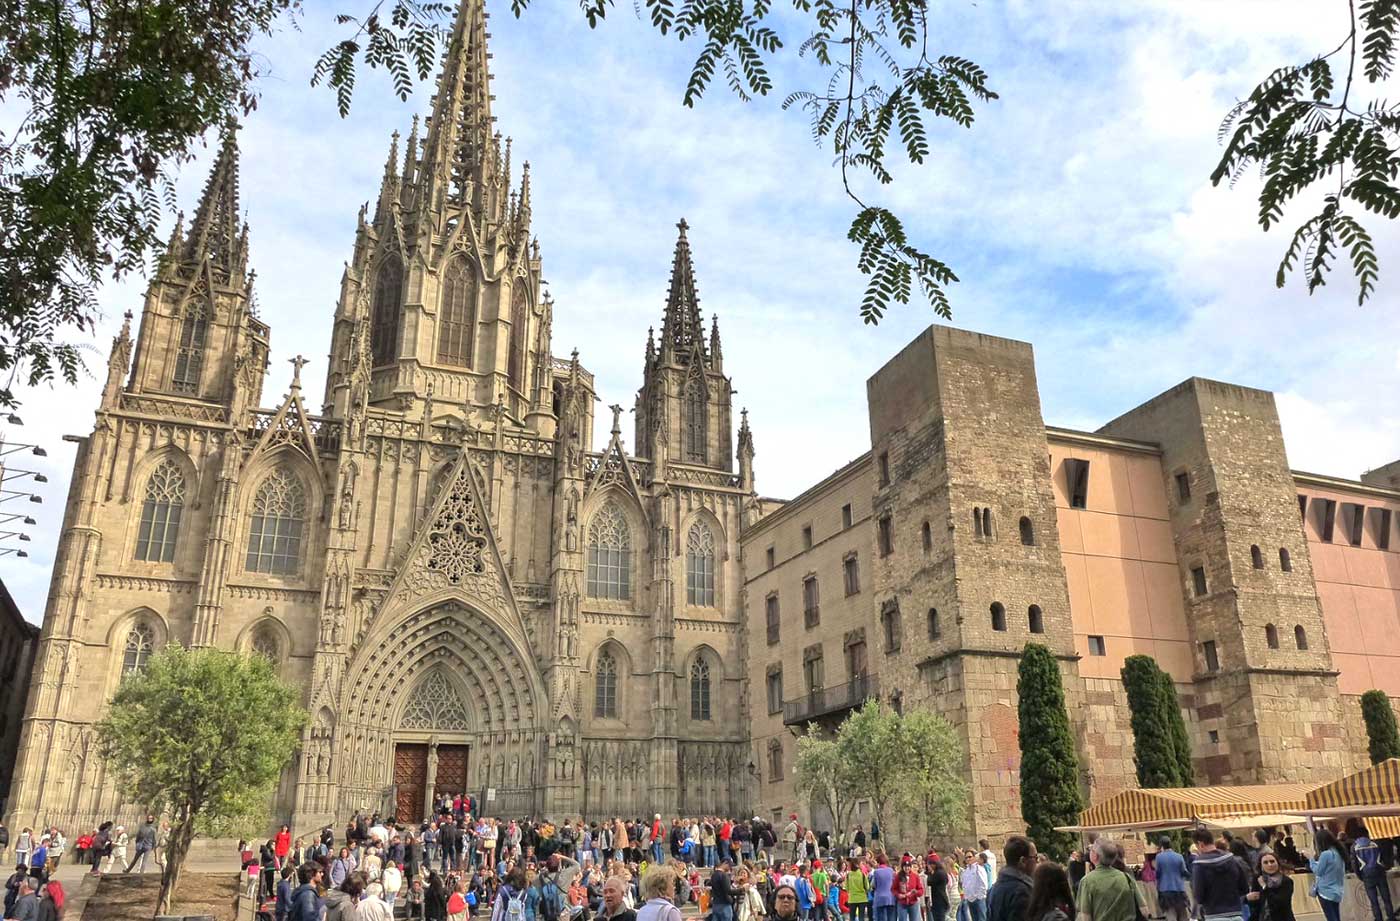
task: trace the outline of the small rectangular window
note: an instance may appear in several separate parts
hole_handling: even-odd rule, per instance
[[[813,542],[812,535],[812,527],[808,525],[802,528],[802,538],[803,550],[810,550]]]
[[[887,655],[896,653],[900,650],[902,639],[902,628],[899,608],[897,602],[887,602],[884,607],[881,614],[882,629],[884,634],[885,650]]]
[[[1090,461],[1082,459],[1071,458],[1066,460],[1065,464],[1067,484],[1071,508],[1087,509],[1087,493],[1089,482],[1089,473]]]
[[[1377,549],[1388,550],[1390,546],[1390,537],[1392,517],[1392,510],[1383,508],[1379,508],[1375,510],[1375,533]]]
[[[1189,474],[1186,472],[1180,472],[1175,475],[1175,480],[1177,488],[1179,500],[1183,503],[1189,501],[1191,497],[1190,482]]]
[[[767,569],[772,570],[775,566],[775,548],[771,546],[766,549],[766,561]]]
[[[881,556],[887,556],[893,552],[893,544],[892,521],[891,516],[887,513],[878,520],[878,534],[879,548]]]
[[[941,629],[938,611],[935,607],[928,610],[928,638],[931,640],[937,640],[941,635]]]
[[[867,675],[866,645],[863,639],[849,643],[846,647],[846,654],[848,679],[854,681]]]
[[[853,519],[851,504],[845,504],[841,510],[842,528],[847,529],[851,527]]]
[[[1101,657],[1106,655],[1105,637],[1098,635],[1089,635],[1088,639],[1089,655],[1097,657]]]
[[[1308,502],[1308,497],[1304,494],[1299,494],[1297,497],[1299,507],[1300,517],[1305,521]]]
[[[879,486],[883,488],[890,484],[890,473],[888,452],[881,452],[878,457]]]
[[[1211,744],[1219,744],[1219,734],[1218,730],[1208,730],[1208,739]]]
[[[815,655],[810,655],[805,658],[804,665],[804,682],[807,694],[814,694],[824,688],[824,664],[822,654],[818,650]]]
[[[772,646],[779,641],[780,627],[779,599],[776,592],[766,597],[766,615],[767,643]]]
[[[782,712],[782,696],[783,692],[782,671],[780,666],[769,671],[767,678],[767,695],[768,711],[770,715]]]
[[[1191,573],[1194,595],[1198,597],[1206,595],[1208,590],[1205,570],[1201,566],[1191,568]]]
[[[1348,503],[1344,507],[1346,511],[1345,517],[1348,525],[1348,536],[1351,546],[1360,546],[1362,542],[1365,507],[1359,504]]]
[[[1215,640],[1214,642],[1209,640],[1202,643],[1202,648],[1203,656],[1207,673],[1215,673],[1219,671],[1219,662]]]
[[[843,576],[845,595],[850,596],[860,592],[860,584],[858,564],[858,558],[853,555],[846,558],[843,563]]]
[[[1319,531],[1321,538],[1324,542],[1332,542],[1334,534],[1337,504],[1334,500],[1324,499],[1312,504],[1317,507],[1320,501],[1320,512]]]
[[[809,629],[815,627],[820,623],[819,586],[815,576],[810,576],[803,580],[804,626]]]

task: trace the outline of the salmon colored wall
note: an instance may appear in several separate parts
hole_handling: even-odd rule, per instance
[[[1322,488],[1299,482],[1298,493],[1309,498],[1309,510],[1303,522],[1334,665],[1340,670],[1339,687],[1342,694],[1358,694],[1377,687],[1392,697],[1400,697],[1400,500],[1388,500],[1368,493]],[[1363,505],[1367,509],[1361,545],[1353,547],[1342,507],[1347,504]],[[1320,516],[1313,505],[1315,499],[1330,499],[1337,502],[1336,522],[1330,544],[1322,539]],[[1370,510],[1381,508],[1391,509],[1390,549],[1378,549],[1377,521]],[[1292,642],[1292,637],[1281,629],[1280,643]]]
[[[1051,433],[1048,440],[1063,562],[1066,570],[1077,653],[1081,654],[1080,671],[1085,678],[1118,678],[1124,658],[1136,654],[1149,654],[1180,683],[1191,680],[1193,663],[1177,561],[1170,527],[1162,466],[1157,456],[1125,449],[1099,448],[1058,441]],[[1086,509],[1070,508],[1065,460],[1073,457],[1090,461]],[[1105,656],[1090,655],[1088,639],[1092,634],[1105,637]]]

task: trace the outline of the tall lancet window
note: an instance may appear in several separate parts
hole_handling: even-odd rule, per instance
[[[701,463],[706,462],[706,389],[703,377],[700,373],[693,373],[688,377],[684,391],[684,410],[685,456],[686,460]]]
[[[613,600],[631,600],[631,552],[630,531],[625,516],[614,502],[609,501],[594,517],[589,527],[587,557],[587,592],[589,597]]]
[[[511,318],[510,345],[508,363],[508,377],[512,385],[518,390],[524,390],[526,355],[526,340],[528,311],[527,296],[523,279],[517,279],[512,299]]]
[[[397,359],[402,283],[402,263],[396,255],[388,255],[379,266],[373,295],[371,323],[371,347],[373,362],[376,367],[393,363]]]
[[[198,392],[207,337],[208,314],[203,303],[193,303],[187,307],[182,323],[179,343],[176,354],[176,361],[172,379],[172,389],[176,392],[193,394]]]
[[[294,575],[299,571],[307,504],[305,488],[296,476],[284,468],[279,468],[264,481],[255,495],[252,506],[252,519],[247,548],[246,567],[249,571],[288,575]]]
[[[176,463],[167,458],[157,466],[147,481],[140,521],[135,556],[137,560],[156,562],[169,562],[173,559],[183,508],[186,485],[184,474]]]
[[[459,255],[450,262],[445,275],[439,313],[439,329],[437,358],[439,363],[468,368],[472,366],[476,307],[477,287],[473,268],[465,256]]]
[[[690,529],[687,536],[687,600],[689,605],[706,606],[713,606],[715,591],[715,544],[713,534],[707,525],[702,522],[696,522]]]

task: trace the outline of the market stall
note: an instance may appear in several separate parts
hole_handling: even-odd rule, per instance
[[[1314,821],[1334,820],[1341,824],[1350,818],[1360,818],[1373,839],[1400,837],[1400,759],[1389,759],[1328,783],[1316,786],[1308,794],[1301,814]],[[1370,921],[1373,914],[1363,886],[1357,877],[1348,875],[1342,909],[1343,921]],[[1393,902],[1400,903],[1400,870],[1392,870],[1388,877]]]

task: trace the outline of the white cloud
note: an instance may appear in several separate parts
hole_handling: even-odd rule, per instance
[[[898,168],[896,185],[875,193],[906,215],[917,240],[951,261],[965,280],[954,289],[956,324],[1034,342],[1047,421],[1090,429],[1193,374],[1275,389],[1293,464],[1347,477],[1400,456],[1400,428],[1382,399],[1400,384],[1395,267],[1372,305],[1358,309],[1344,268],[1319,296],[1271,287],[1283,234],[1260,234],[1248,181],[1233,191],[1208,186],[1219,151],[1214,132],[1225,109],[1275,66],[1311,56],[1339,29],[1346,5],[1305,0],[1165,0],[1016,2],[946,7],[936,39],[985,65],[1003,99],[982,109],[973,130],[939,125],[928,165]],[[571,5],[536,3],[518,21],[493,0],[494,92],[501,129],[515,138],[514,161],[531,160],[535,224],[556,303],[555,352],[577,348],[598,377],[604,401],[629,404],[639,381],[646,326],[660,322],[677,218],[688,217],[704,311],[719,311],[727,369],[755,426],[759,488],[768,495],[792,495],[866,449],[864,380],[933,318],[925,306],[897,308],[880,327],[862,327],[857,312],[864,285],[845,234],[851,215],[825,151],[812,145],[801,113],[779,111],[783,92],[821,79],[809,61],[777,66],[778,97],[740,105],[718,84],[694,111],[678,102],[696,47],[658,38],[623,5],[598,31],[589,30]],[[308,393],[318,393],[334,302],[359,203],[376,197],[390,133],[428,106],[426,88],[400,106],[378,74],[363,78],[350,119],[336,118],[331,94],[307,87],[310,64],[335,34],[328,3],[316,3],[302,26],[265,43],[264,99],[242,132],[244,205],[249,213],[260,305],[273,330],[273,362],[264,403],[282,394],[294,352],[309,354]],[[26,394],[24,434],[48,446],[46,500],[29,561],[0,558],[0,571],[31,620],[41,616],[73,451],[59,436],[89,431],[98,385]],[[139,309],[141,284],[108,289],[99,343],[103,351],[125,308]],[[190,209],[207,172],[208,153],[182,175],[181,200]],[[1372,222],[1381,252],[1400,252],[1397,229]]]

